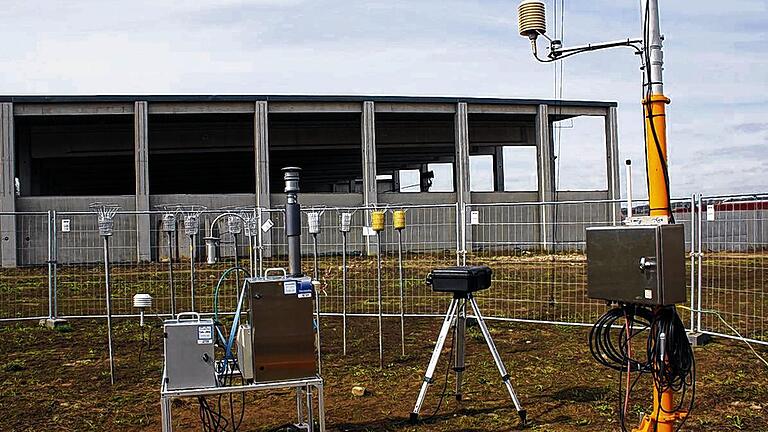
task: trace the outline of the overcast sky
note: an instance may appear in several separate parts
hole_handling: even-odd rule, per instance
[[[434,95],[551,98],[555,95],[552,65],[541,65],[532,60],[528,41],[516,35],[516,1],[385,0],[379,1],[267,0],[228,0],[208,1],[180,0],[84,1],[0,0],[0,94],[49,94],[252,93]],[[662,30],[666,37],[666,94],[673,100],[668,110],[672,195],[683,196],[692,193],[768,192],[768,0],[699,1],[662,1]],[[643,149],[639,61],[629,49],[622,49],[579,55],[565,61],[564,98],[619,101],[619,130],[622,159],[631,158],[637,165],[635,179],[637,195],[645,195],[642,173]],[[639,0],[565,1],[565,45],[619,39],[640,34]],[[575,123],[562,125],[560,183],[565,190],[604,184],[600,125]]]

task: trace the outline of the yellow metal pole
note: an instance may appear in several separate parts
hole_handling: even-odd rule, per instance
[[[667,164],[666,119],[665,115],[666,105],[671,101],[662,94],[655,94],[643,101],[645,116],[645,120],[647,163],[647,170],[649,191],[650,216],[670,216],[671,212],[669,205],[667,178],[664,171]]]

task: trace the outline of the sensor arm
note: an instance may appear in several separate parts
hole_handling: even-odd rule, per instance
[[[630,38],[614,41],[599,43],[594,43],[564,48],[561,47],[561,41],[551,39],[541,32],[540,35],[546,38],[550,43],[550,52],[547,59],[539,58],[536,38],[531,38],[532,49],[534,57],[540,62],[547,63],[563,59],[579,53],[619,47],[629,47],[634,49],[636,54],[642,54],[642,48],[637,44],[642,44],[644,40],[636,38],[634,39]]]
[[[564,48],[559,48],[555,46],[560,43],[557,41],[552,41],[551,45],[552,47],[549,56],[551,58],[558,58],[566,54],[580,52],[594,51],[604,49],[626,46],[634,48],[639,52],[642,50],[635,44],[642,44],[642,39],[634,39],[628,38],[620,40],[600,43],[594,43]]]

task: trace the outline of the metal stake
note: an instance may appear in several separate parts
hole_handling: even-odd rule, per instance
[[[343,338],[343,355],[346,356],[347,352],[347,233],[342,231],[342,316]]]
[[[173,271],[173,233],[169,231],[168,234],[168,250],[169,254],[168,259],[168,273],[169,279],[170,301],[170,305],[172,318],[176,318],[176,303],[174,282]]]
[[[317,327],[316,332],[317,356],[318,360],[318,374],[322,375],[321,346],[321,338],[320,331],[321,333],[320,316],[320,295],[319,290],[316,290],[315,295],[316,323]],[[312,234],[313,242],[313,270],[314,280],[319,282],[318,248],[317,238],[317,234]]]
[[[377,262],[377,294],[378,316],[379,351],[380,366],[383,370],[384,361],[383,363],[383,336],[382,323],[383,319],[382,296],[382,271],[381,252],[380,235],[378,231],[376,232]]]
[[[249,270],[252,277],[257,275],[256,274],[255,250],[254,252],[255,245],[255,236],[252,232],[248,237],[249,241]]]
[[[259,272],[258,271],[259,276],[263,275],[263,230],[261,229],[262,223],[262,210],[260,207],[258,210],[258,223],[259,227],[258,232],[258,245],[257,249]]]
[[[194,313],[195,309],[195,255],[196,237],[194,234],[190,236],[190,285],[191,305],[191,309]]]
[[[239,263],[238,242],[238,236],[237,234],[233,234],[234,252],[234,263],[235,267],[239,267]],[[235,276],[236,282],[235,286],[240,288],[239,277],[239,271],[235,271]]]
[[[110,371],[110,381],[113,386],[115,382],[115,374],[113,354],[111,309],[111,296],[110,277],[109,254],[109,236],[103,236],[103,245],[105,268],[105,280],[106,302],[106,309],[108,333],[108,347]]]
[[[403,269],[402,246],[402,231],[397,229],[398,237],[398,259],[399,281],[400,310],[401,343],[401,355],[405,357],[405,342],[404,319],[404,274]]]

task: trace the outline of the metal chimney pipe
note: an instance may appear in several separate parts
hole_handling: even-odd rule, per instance
[[[288,246],[289,272],[289,276],[299,276],[303,275],[301,267],[301,220],[300,205],[298,201],[299,184],[299,180],[301,168],[295,167],[286,167],[282,169],[284,174],[286,198],[285,229]]]

